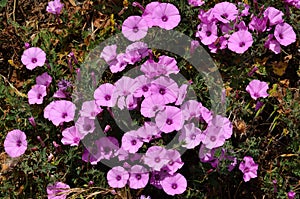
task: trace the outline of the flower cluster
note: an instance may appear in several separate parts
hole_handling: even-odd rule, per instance
[[[249,5],[242,3],[238,3],[238,5],[228,2],[222,2],[217,4],[212,8],[207,11],[200,10],[198,17],[201,22],[198,26],[198,29],[196,35],[204,45],[207,45],[211,52],[215,53],[219,50],[223,50],[227,48],[232,51],[242,55],[246,51],[253,45],[253,35],[257,36],[262,34],[265,32],[269,33],[265,42],[265,47],[271,50],[276,54],[280,53],[281,49],[280,45],[287,46],[296,41],[296,35],[293,29],[289,24],[284,22],[282,12],[273,7],[269,7],[264,10],[264,12],[260,12],[259,15],[250,15],[249,11],[250,7]],[[251,20],[249,24],[246,23],[247,20]]]

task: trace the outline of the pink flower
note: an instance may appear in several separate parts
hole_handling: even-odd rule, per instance
[[[149,166],[151,168],[156,171],[160,171],[161,168],[165,166],[168,162],[168,158],[166,157],[167,153],[167,150],[164,148],[160,146],[151,146],[146,152],[144,157],[143,159],[145,164]]]
[[[26,134],[23,131],[16,129],[17,130],[13,130],[8,133],[4,141],[4,147],[5,151],[9,156],[13,158],[18,157],[24,154],[27,148]]]
[[[176,82],[172,79],[167,77],[162,76],[157,79],[153,81],[152,82],[151,91],[152,95],[157,96],[162,96],[163,98],[163,102],[166,104],[175,102],[177,98],[178,92],[178,86]]]
[[[252,157],[246,156],[243,158],[244,162],[241,162],[239,166],[239,170],[241,170],[244,174],[243,178],[245,182],[249,181],[252,178],[256,178],[257,176],[258,164],[255,163]]]
[[[44,73],[43,74],[36,77],[36,84],[41,85],[43,85],[47,87],[51,84],[52,80],[52,77],[46,72]]]
[[[166,158],[168,158],[168,164],[166,166],[167,169],[169,174],[173,175],[177,170],[181,168],[184,164],[181,159],[181,154],[175,149],[170,149],[168,150],[167,151]]]
[[[47,188],[48,199],[66,199],[68,194],[68,192],[70,188],[70,186],[64,183],[60,182],[57,182],[55,183],[53,185],[51,184],[48,185]]]
[[[228,2],[222,2],[217,4],[216,4],[213,9],[213,13],[214,17],[218,19],[220,21],[224,23],[228,23],[228,22],[233,20],[236,19],[238,13],[237,6],[236,8],[235,4]]]
[[[215,22],[207,24],[200,24],[198,27],[198,31],[196,33],[196,37],[199,37],[201,41],[204,45],[209,45],[215,42],[218,37],[217,34],[217,26]]]
[[[173,4],[169,3],[161,3],[155,7],[152,13],[152,15],[153,25],[158,26],[161,28],[168,30],[170,30],[176,27],[179,23],[181,19],[180,14],[177,8]]]
[[[152,95],[144,99],[141,105],[141,114],[146,117],[150,117],[148,118],[154,117],[156,113],[164,108],[165,106],[164,100],[162,96],[158,95]]]
[[[109,45],[104,47],[100,55],[100,59],[101,58],[105,60],[107,64],[112,65],[116,63],[117,61],[116,62],[117,54],[117,45],[113,44],[115,45]]]
[[[161,185],[163,189],[168,195],[172,195],[173,196],[177,194],[181,194],[186,190],[187,186],[187,181],[183,175],[178,173],[175,174],[171,176],[168,176],[164,179],[161,181]]]
[[[80,115],[83,117],[87,117],[91,119],[95,119],[97,115],[103,111],[103,109],[102,109],[96,105],[96,104],[95,100],[90,100],[92,101],[87,101],[83,102],[82,107],[80,111]]]
[[[283,22],[282,16],[285,15],[281,11],[273,7],[268,7],[264,12],[263,14],[265,18],[266,17],[267,17],[269,21],[269,25],[272,26]]]
[[[158,113],[155,119],[157,126],[162,132],[169,133],[173,131],[177,130],[177,131],[181,129],[183,125],[183,117],[182,112],[179,108],[172,106],[166,106],[166,108]]]
[[[62,135],[63,137],[61,141],[64,145],[77,146],[78,146],[80,141],[84,136],[83,134],[79,133],[79,132],[75,126],[73,126],[68,128],[64,130],[63,129]]]
[[[169,76],[171,74],[175,74],[179,73],[179,69],[177,65],[177,61],[173,58],[168,56],[163,55],[159,57],[158,65],[159,73],[162,75]]]
[[[129,40],[131,41],[135,41],[139,40],[143,38],[147,35],[148,27],[147,23],[142,17],[138,16],[129,16],[123,23],[122,28],[122,32],[124,36],[125,37]]]
[[[277,24],[274,31],[274,35],[276,39],[281,45],[286,46],[287,46],[296,41],[296,35],[293,29],[289,24],[285,23],[280,23],[282,24]]]
[[[97,105],[100,106],[104,106],[111,107],[115,106],[117,100],[115,95],[113,94],[115,90],[115,86],[109,83],[106,83],[101,85],[95,90],[94,95],[94,97]]]
[[[188,0],[189,5],[196,7],[203,5],[205,2],[202,0]]]
[[[75,124],[75,125],[78,130],[82,135],[86,135],[90,133],[93,133],[96,127],[95,128],[95,124],[94,119],[89,119],[91,118],[80,116],[82,117],[79,117]]]
[[[273,34],[269,34],[268,37],[267,41],[265,42],[264,46],[272,51],[276,54],[279,54],[281,51],[280,43],[275,39]]]
[[[60,14],[62,9],[64,5],[64,4],[61,3],[60,0],[56,0],[48,2],[48,6],[46,7],[46,11],[50,13],[58,15]]]
[[[110,170],[108,171],[107,176],[108,183],[110,187],[115,188],[122,188],[126,185],[129,178],[129,174],[124,168],[120,166],[115,166],[117,167],[114,167]]]
[[[228,47],[230,50],[240,54],[244,53],[251,45],[252,47],[253,40],[252,36],[250,32],[246,30],[241,30],[232,34],[228,40]]]
[[[151,83],[150,79],[148,79],[145,75],[141,75],[135,78],[135,79],[137,83],[137,87],[135,91],[134,92],[134,97],[140,97],[144,96],[147,100],[147,97],[151,95],[150,89]]]
[[[40,67],[44,65],[46,60],[46,53],[41,49],[37,47],[33,47],[26,49],[23,53],[21,58],[22,64],[23,62],[24,66],[25,64],[27,69],[32,70],[38,66]]]
[[[28,93],[28,98],[29,104],[42,104],[43,102],[43,98],[47,95],[46,90],[46,86],[42,85],[34,85],[30,91]]]
[[[149,174],[146,169],[146,168],[140,165],[135,165],[131,167],[130,172],[129,183],[129,187],[133,189],[139,189],[144,188],[147,184],[149,180]]]
[[[186,149],[190,149],[194,148],[200,144],[200,143],[204,138],[204,136],[199,128],[195,127],[195,125],[194,123],[190,123],[185,125],[184,125],[181,131],[181,133],[178,139],[179,139],[180,142],[184,141],[186,143],[181,146],[188,148]]]
[[[252,80],[248,85],[246,88],[246,90],[251,96],[254,100],[256,100],[261,97],[265,98],[268,97],[269,94],[267,92],[268,88],[269,88],[267,83],[262,81],[256,80]]]
[[[69,122],[73,120],[75,115],[76,106],[72,102],[64,100],[59,100],[61,101],[54,101],[47,105],[44,110],[44,117],[49,120],[56,126],[63,122]]]
[[[289,191],[287,195],[288,197],[288,199],[294,199],[296,194],[295,192],[291,191]]]
[[[135,153],[142,147],[143,143],[138,137],[137,131],[134,131],[134,130],[125,133],[122,138],[122,148],[130,153]]]
[[[110,70],[112,73],[116,73],[124,70],[126,67],[128,63],[127,58],[125,53],[121,53],[117,55],[116,60],[113,61],[115,62],[112,62],[110,66]]]
[[[149,28],[153,27],[154,25],[152,18],[153,18],[153,12],[156,7],[157,6],[161,3],[159,2],[149,2],[151,3],[147,4],[142,15],[143,19],[145,19],[145,21],[146,21]]]

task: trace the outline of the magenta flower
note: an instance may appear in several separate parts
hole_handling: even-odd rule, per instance
[[[149,174],[146,169],[146,168],[140,165],[135,165],[131,167],[130,172],[129,183],[129,187],[133,189],[139,189],[144,188],[147,184],[149,180]]]
[[[142,139],[143,142],[147,142],[151,141],[153,137],[158,136],[160,132],[155,123],[153,122],[146,122],[145,121],[144,126],[140,127],[137,131],[138,136]]]
[[[183,175],[178,173],[175,174],[171,176],[168,176],[164,179],[161,181],[161,185],[163,189],[168,195],[172,195],[173,196],[177,194],[181,194],[186,190],[187,186],[187,181]]]
[[[39,85],[43,85],[47,87],[51,84],[52,80],[52,77],[46,72],[44,73],[43,74],[36,77],[36,84]]]
[[[146,43],[142,42],[135,42],[131,44],[126,47],[126,54],[129,54],[133,52],[137,52],[138,53],[140,58],[134,62],[140,61],[143,57],[144,58],[149,54],[148,49],[148,45]]]
[[[117,45],[113,44],[115,45],[109,45],[104,47],[100,55],[100,59],[101,58],[105,60],[107,64],[112,65],[116,64],[117,60],[116,61],[117,55]]]
[[[239,30],[241,31],[234,32],[230,37],[228,40],[228,47],[230,50],[240,54],[244,53],[251,45],[252,47],[253,40],[252,36],[250,32],[246,30]]]
[[[49,120],[56,126],[57,126],[61,123],[65,122],[69,122],[73,120],[75,115],[76,106],[72,102],[64,100],[60,100],[58,101],[54,101],[47,105],[44,110],[44,117]]]
[[[46,90],[46,86],[42,85],[34,85],[28,93],[28,100],[29,104],[42,104],[43,102],[43,98],[47,95]]]
[[[46,11],[53,14],[58,15],[60,14],[62,9],[64,5],[64,4],[59,1],[61,0],[56,0],[48,2],[48,4],[46,8]]]
[[[70,186],[64,183],[60,182],[57,182],[55,183],[53,185],[51,184],[48,185],[47,188],[48,199],[66,199],[68,194],[68,192],[70,188]]]
[[[194,7],[202,6],[205,2],[202,0],[188,0],[189,5],[193,6]]]
[[[214,53],[218,53],[216,52],[220,49],[222,50],[227,48],[227,46],[228,42],[226,37],[224,36],[222,36],[218,38],[218,42],[215,42],[209,45],[208,46],[211,52]]]
[[[146,77],[151,79],[155,77],[160,75],[158,68],[158,63],[157,63],[153,60],[152,59],[148,59],[148,60],[144,62],[141,66],[141,69],[140,69],[146,76]]]
[[[83,117],[87,117],[91,119],[95,119],[97,115],[103,111],[103,109],[102,109],[96,105],[96,104],[95,100],[90,100],[92,101],[87,101],[83,102],[82,107],[80,111],[80,115]]]
[[[216,148],[222,146],[225,142],[225,138],[222,132],[218,126],[213,125],[209,125],[204,131],[205,137],[202,141],[206,148],[211,149]]]
[[[18,157],[24,154],[27,148],[26,134],[22,131],[17,129],[9,132],[8,133],[4,141],[4,147],[5,151],[9,156],[13,158]]]
[[[254,100],[256,100],[261,97],[265,98],[268,97],[269,94],[267,92],[268,88],[269,88],[267,83],[262,81],[256,80],[252,80],[248,85],[246,88],[246,90],[251,96]]]
[[[129,174],[124,168],[120,166],[115,166],[117,167],[114,167],[110,170],[108,171],[107,176],[108,183],[110,187],[115,188],[122,188],[126,185],[129,178]]]
[[[243,158],[244,162],[241,162],[239,166],[239,170],[241,170],[244,174],[243,178],[245,182],[249,181],[252,178],[256,178],[257,176],[258,164],[255,163],[252,157],[246,156]]]
[[[138,137],[137,131],[132,130],[132,131],[127,132],[123,135],[122,140],[122,146],[121,146],[124,150],[129,152],[130,153],[135,153],[142,147],[143,143]]]
[[[125,37],[129,40],[131,41],[135,41],[139,40],[143,38],[147,35],[148,27],[147,22],[142,17],[138,16],[129,16],[123,23],[122,28],[122,32],[124,36]]]
[[[254,16],[253,18],[252,16],[251,22],[249,24],[249,29],[253,31],[255,30],[259,33],[264,32],[266,30],[268,18],[266,17],[261,18]]]
[[[73,126],[68,128],[64,130],[63,129],[62,135],[63,137],[61,141],[64,145],[77,146],[78,146],[81,139],[83,139],[84,135],[80,133],[79,132],[76,127],[77,126]]]
[[[167,30],[170,30],[176,27],[179,23],[181,19],[180,13],[179,12],[177,8],[173,4],[167,3],[161,3],[155,7],[153,11],[152,16],[153,23],[154,25]]]
[[[275,26],[274,35],[276,39],[281,45],[286,46],[287,46],[296,41],[296,35],[293,29],[289,24],[285,23],[280,23],[282,24],[278,24]]]
[[[117,98],[114,94],[113,94],[115,90],[115,86],[109,83],[106,83],[101,85],[95,90],[94,95],[94,97],[97,105],[100,106],[104,106],[111,107],[115,106]]]
[[[224,23],[228,23],[228,22],[233,20],[236,19],[238,12],[238,10],[234,3],[227,2],[223,2],[216,4],[213,9],[213,14],[215,18]]]
[[[161,168],[165,166],[168,162],[169,161],[167,156],[167,150],[164,148],[160,146],[151,146],[146,152],[143,160],[145,161],[143,162],[154,170],[156,171],[160,171]]]
[[[200,129],[196,127],[194,123],[190,123],[185,125],[184,125],[181,131],[181,133],[178,139],[179,139],[180,142],[184,141],[186,143],[181,146],[188,148],[186,149],[190,149],[194,148],[199,145],[201,141],[205,138]]]
[[[269,24],[271,26],[278,24],[283,22],[282,16],[285,15],[281,11],[273,7],[269,7],[264,11],[263,15],[268,18]]]
[[[177,130],[177,131],[181,129],[183,125],[184,120],[183,119],[182,111],[178,108],[173,106],[166,106],[166,108],[162,111],[159,112],[156,117],[155,120],[156,123],[158,128],[162,131],[166,133],[169,133],[173,131]]]
[[[296,194],[295,192],[291,191],[289,191],[287,195],[288,197],[288,199],[294,199]]]
[[[265,42],[264,46],[275,53],[275,54],[279,54],[281,51],[280,43],[275,39],[273,34],[269,34],[268,37],[267,41]]]
[[[196,33],[196,37],[199,37],[201,41],[204,45],[209,45],[215,42],[218,37],[217,34],[217,26],[215,22],[211,22],[213,23],[205,24],[205,23],[198,25],[198,31]]]
[[[23,53],[21,58],[22,64],[23,62],[24,66],[25,64],[27,69],[32,70],[38,66],[40,67],[44,65],[46,60],[46,53],[41,49],[37,47],[33,47],[26,49]]]

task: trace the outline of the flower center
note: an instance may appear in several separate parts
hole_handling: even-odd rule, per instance
[[[132,145],[136,145],[137,143],[137,141],[136,140],[132,140],[131,143]]]
[[[120,181],[121,180],[121,176],[119,175],[116,177],[117,181]]]
[[[111,98],[111,96],[109,95],[107,95],[104,97],[106,101],[109,101]]]
[[[211,31],[206,31],[206,36],[209,36],[207,37],[211,36],[212,32],[211,34]]]
[[[227,19],[228,15],[229,14],[225,13],[221,15],[221,17]]]
[[[172,119],[167,118],[169,119],[166,120],[166,124],[170,125],[174,123],[173,122]]]
[[[245,42],[240,42],[239,45],[239,47],[244,47],[245,46]]]
[[[247,167],[245,167],[244,172],[245,173],[249,172],[250,169]]]
[[[160,158],[158,157],[156,157],[155,160],[156,163],[159,163],[160,162]]]
[[[37,97],[39,100],[42,96],[42,94],[38,94]]]
[[[164,88],[160,88],[159,91],[160,94],[163,95],[167,92],[166,91]]]
[[[136,26],[134,27],[133,28],[133,32],[136,33],[139,31],[138,27]]]
[[[87,131],[91,130],[92,126],[89,124],[87,124],[83,126],[84,130]]]
[[[79,143],[80,139],[81,138],[75,137],[73,140],[74,143]]]
[[[31,61],[32,63],[36,63],[37,61],[37,59],[36,58],[32,58]]]
[[[136,179],[140,180],[141,178],[141,174],[136,174]]]
[[[171,187],[174,189],[177,189],[178,185],[175,183],[173,183]]]
[[[148,86],[143,86],[142,88],[143,92],[147,92],[148,90]]]
[[[154,177],[154,179],[158,181],[159,179],[160,181],[160,175],[159,174],[155,174]]]
[[[283,39],[283,36],[280,32],[279,37],[281,39]]]
[[[195,140],[196,139],[196,135],[193,134],[191,137],[191,140]]]
[[[69,115],[67,113],[63,113],[62,116],[62,118],[65,118]]]
[[[17,143],[17,147],[20,147],[22,143],[21,140],[18,140]]]
[[[212,142],[216,141],[216,137],[215,136],[211,136],[210,139]]]
[[[163,22],[164,22],[168,21],[168,17],[166,16],[164,16],[161,18]]]

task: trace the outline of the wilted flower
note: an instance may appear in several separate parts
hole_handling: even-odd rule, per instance
[[[291,191],[289,191],[287,195],[288,197],[288,199],[294,199],[296,194],[295,192]]]

